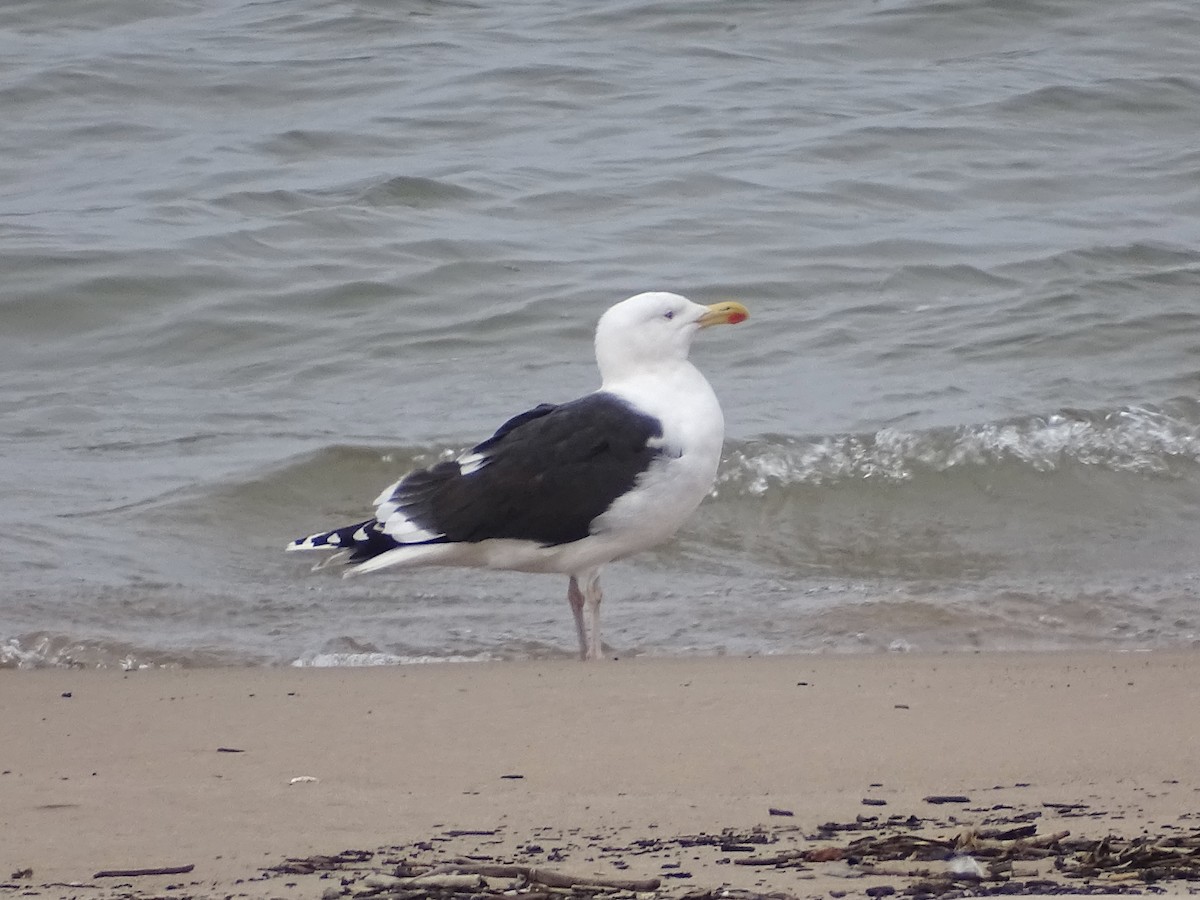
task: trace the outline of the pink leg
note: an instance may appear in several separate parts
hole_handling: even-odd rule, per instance
[[[580,657],[584,660],[596,660],[602,657],[602,646],[600,638],[599,609],[602,598],[598,569],[592,569],[570,577],[568,591],[568,599],[574,616],[580,647]]]
[[[583,609],[586,620],[586,646],[584,658],[594,660],[601,659],[603,654],[600,633],[599,610],[602,599],[602,593],[599,581],[599,572],[596,568],[583,573]]]
[[[588,645],[583,613],[585,598],[579,587],[576,577],[572,575],[569,580],[568,597],[576,625],[580,649],[580,658],[585,661],[588,657]]]

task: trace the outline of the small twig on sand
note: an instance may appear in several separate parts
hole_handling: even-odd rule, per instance
[[[764,857],[753,857],[741,858],[733,860],[734,864],[748,866],[778,866],[807,860],[806,858],[811,851],[797,850],[786,850],[772,856]]]
[[[183,866],[142,868],[138,869],[126,869],[104,870],[98,872],[93,875],[94,878],[114,877],[135,877],[146,876],[187,874],[194,870],[194,864],[188,864]]]

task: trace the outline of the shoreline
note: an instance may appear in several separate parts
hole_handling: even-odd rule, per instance
[[[356,850],[421,864],[468,856],[601,878],[661,879],[660,893],[676,895],[722,887],[815,897],[903,883],[900,874],[864,876],[843,859],[780,867],[735,862],[766,850],[804,852],[905,830],[940,840],[1026,818],[1042,838],[1066,830],[1077,839],[1200,834],[1200,721],[1194,712],[1200,653],[1008,653],[621,660],[585,665],[575,661],[453,664],[355,669],[247,668],[119,672],[63,670],[1,671],[0,877],[32,868],[31,877],[4,880],[4,891],[23,896],[111,896],[167,890],[178,896],[319,896],[339,880],[318,874],[260,879],[261,870],[294,859]],[[99,870],[187,866],[184,874],[95,882]],[[1167,889],[1181,894],[1194,882],[1171,881]]]

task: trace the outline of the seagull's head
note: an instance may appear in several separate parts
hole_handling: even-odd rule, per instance
[[[657,366],[665,362],[686,360],[694,336],[700,329],[722,324],[737,324],[748,318],[748,310],[741,304],[731,300],[706,306],[695,303],[680,295],[667,292],[647,292],[630,297],[607,310],[598,323],[595,339],[597,361],[605,380],[620,376],[622,372]]]

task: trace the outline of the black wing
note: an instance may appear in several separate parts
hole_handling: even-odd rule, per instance
[[[396,514],[438,537],[432,542],[475,542],[495,538],[525,539],[552,546],[586,538],[594,519],[606,511],[616,498],[627,492],[661,452],[649,442],[662,435],[662,423],[612,394],[595,393],[559,406],[545,404],[506,421],[494,434],[464,457],[479,456],[477,465],[449,461],[412,473],[399,482],[387,503],[395,504]]]

